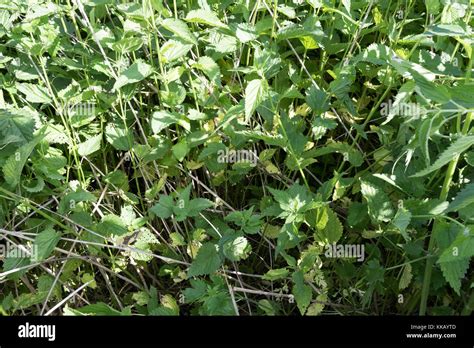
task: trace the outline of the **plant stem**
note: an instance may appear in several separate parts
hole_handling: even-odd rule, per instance
[[[423,284],[421,295],[419,313],[420,316],[424,316],[426,314],[427,304],[430,286],[432,270],[434,263],[434,258],[428,258],[426,262]],[[459,155],[456,155],[453,159],[449,164],[448,168],[446,172],[444,181],[442,189],[439,197],[443,202],[447,199],[449,192],[450,187],[454,173],[456,169],[459,159]],[[433,254],[435,246],[435,239],[433,233],[436,229],[439,223],[439,219],[434,221],[432,231],[429,241],[428,250],[428,256]],[[472,119],[473,113],[469,112],[467,115],[462,132],[463,135],[466,135],[469,130],[470,124]]]

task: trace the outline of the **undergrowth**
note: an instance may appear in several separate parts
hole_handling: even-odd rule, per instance
[[[474,105],[474,84],[471,78],[473,41],[471,1],[432,0],[428,1],[272,0],[227,1],[205,0],[148,0],[129,2],[114,0],[0,0],[0,232],[2,249],[0,278],[0,312],[6,315],[380,315],[398,314],[471,315],[474,306],[473,275],[469,262],[474,253],[474,136],[471,125]]]

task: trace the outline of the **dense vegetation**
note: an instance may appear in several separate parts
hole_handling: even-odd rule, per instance
[[[470,0],[381,0],[377,1],[325,0],[147,0],[132,2],[117,0],[0,0],[0,245],[0,312],[4,314],[81,315],[278,315],[471,314],[474,307],[474,278],[469,262],[474,253],[474,136],[472,121],[474,107],[472,5]]]

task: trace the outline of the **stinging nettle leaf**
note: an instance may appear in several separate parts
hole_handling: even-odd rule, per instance
[[[371,183],[366,181],[361,181],[361,190],[362,194],[367,201],[368,207],[369,215],[374,222],[388,222],[394,214],[393,208],[389,198],[383,190],[377,186]]]
[[[199,9],[201,10],[193,10],[188,13],[185,19],[187,22],[196,23],[223,28],[228,28],[226,27],[228,26],[221,22],[215,13],[209,10],[205,10]]]
[[[99,150],[101,145],[102,135],[97,135],[90,138],[84,142],[79,144],[78,145],[78,152],[80,156],[87,156]]]
[[[43,103],[48,104],[52,102],[52,100],[49,96],[47,89],[39,85],[27,83],[17,83],[16,88],[25,95],[26,100],[33,103]]]
[[[174,61],[187,55],[192,48],[192,44],[184,44],[177,40],[169,40],[164,44],[163,44],[160,50],[160,57],[163,63],[168,63]]]
[[[413,177],[421,177],[439,169],[453,160],[457,156],[471,147],[474,143],[474,134],[469,136],[463,136],[459,138],[446,149],[437,159],[434,163],[423,170],[411,176]]]
[[[157,111],[152,114],[151,122],[151,126],[154,134],[157,134],[171,125],[179,122],[180,118],[179,114],[175,113],[171,113],[163,110],[164,111]]]
[[[153,73],[153,68],[141,60],[138,60],[124,71],[117,79],[113,87],[113,91],[115,91],[126,85],[138,82],[143,80],[147,77]]]
[[[474,183],[470,183],[459,192],[455,198],[449,205],[447,211],[448,212],[455,212],[469,205],[474,202]]]
[[[304,277],[303,273],[300,271],[296,271],[298,272],[293,273],[293,279],[294,285],[292,290],[292,294],[293,294],[296,301],[297,306],[302,316],[306,311],[311,302],[312,296],[312,290],[309,285],[305,284]]]
[[[187,42],[192,44],[197,45],[197,41],[195,37],[185,22],[179,19],[171,18],[166,18],[162,23],[163,27],[177,36],[181,39]]]
[[[40,133],[30,142],[20,147],[17,152],[10,156],[5,162],[2,169],[3,169],[4,178],[6,182],[9,186],[13,188],[17,186],[20,181],[22,171],[29,157],[34,149],[38,144],[44,136],[44,133]]]
[[[198,61],[194,66],[198,69],[202,70],[210,80],[214,82],[217,86],[221,86],[221,72],[219,66],[212,58],[205,56],[201,57],[200,57]]]
[[[263,99],[268,87],[266,80],[260,79],[255,79],[250,81],[247,86],[245,92],[245,117],[247,123],[250,120],[251,116]]]
[[[188,271],[188,277],[211,274],[217,271],[222,264],[222,260],[220,258],[217,250],[217,246],[211,243],[205,243],[200,247],[196,257],[190,267]]]
[[[33,246],[32,258],[32,262],[36,262],[44,260],[49,257],[59,241],[61,235],[52,228],[47,228],[42,232],[37,235],[34,241]]]
[[[470,260],[474,255],[474,236],[472,233],[472,227],[470,228],[466,227],[464,231],[460,232],[452,243],[442,253],[438,260],[440,267],[445,278],[458,295],[460,295],[461,281],[465,276],[470,264]]]

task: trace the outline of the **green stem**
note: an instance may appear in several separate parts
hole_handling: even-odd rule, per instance
[[[434,258],[428,258],[426,262],[423,284],[421,295],[419,313],[420,316],[424,316],[426,312],[430,286],[432,270],[434,263]],[[453,158],[453,159],[449,164],[448,168],[446,172],[444,181],[442,189],[439,198],[444,202],[448,197],[450,187],[459,159],[459,154]],[[436,229],[439,223],[439,220],[435,220],[433,224],[432,232],[430,236],[428,247],[428,256],[433,254],[435,246],[435,239],[433,233]],[[468,113],[462,130],[462,134],[465,135],[468,133],[473,114],[474,113]]]

